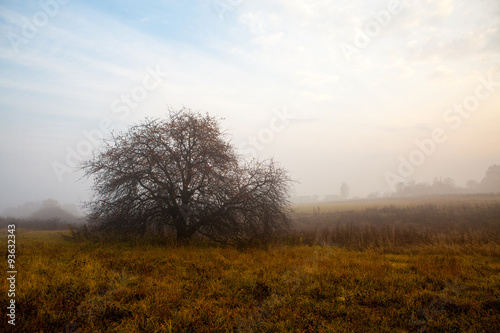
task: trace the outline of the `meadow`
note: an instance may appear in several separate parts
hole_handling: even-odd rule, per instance
[[[267,244],[259,244],[243,249],[222,246],[199,238],[187,244],[178,245],[170,238],[112,240],[108,238],[88,239],[68,230],[45,231],[16,228],[16,326],[8,325],[5,313],[0,323],[0,331],[11,332],[500,332],[500,195],[485,196],[464,196],[329,203],[293,207],[294,231]],[[8,306],[8,280],[2,279],[0,302],[2,310]],[[1,234],[7,268],[7,228],[2,227]]]

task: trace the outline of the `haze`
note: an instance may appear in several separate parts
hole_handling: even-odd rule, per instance
[[[77,204],[89,199],[90,181],[79,180],[82,174],[73,167],[81,160],[89,158],[101,134],[122,130],[146,117],[164,117],[170,108],[179,109],[183,106],[223,118],[221,124],[243,156],[263,159],[273,157],[298,181],[293,196],[338,194],[342,183],[348,183],[351,197],[364,197],[374,192],[390,193],[398,181],[432,182],[435,177],[451,177],[457,186],[465,186],[468,180],[481,180],[489,166],[500,163],[500,4],[497,0],[375,1],[254,0],[160,1],[84,1],[42,0],[37,2],[3,1],[0,5],[0,134],[0,209],[52,198],[63,204]]]

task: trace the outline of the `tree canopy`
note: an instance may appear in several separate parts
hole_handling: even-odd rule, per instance
[[[93,178],[93,199],[86,204],[90,211],[89,218],[92,225],[99,229],[139,235],[175,230],[178,240],[187,239],[197,233],[221,242],[232,244],[245,240],[266,238],[289,228],[290,224],[286,211],[288,204],[288,192],[291,181],[286,171],[272,160],[262,161],[245,161],[239,156],[221,128],[216,118],[186,109],[171,113],[167,119],[147,119],[126,131],[112,136],[90,160],[83,162],[81,167],[87,176]]]

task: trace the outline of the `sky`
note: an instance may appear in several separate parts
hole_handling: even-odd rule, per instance
[[[363,197],[373,192],[388,193],[401,181],[431,182],[436,177],[451,177],[461,187],[469,180],[481,180],[488,166],[500,163],[500,5],[497,0],[370,0],[257,0],[153,1],[1,0],[0,8],[0,209],[52,198],[64,204],[79,204],[89,199],[91,184],[75,166],[98,149],[98,139],[123,130],[147,117],[166,117],[168,110],[185,107],[221,118],[221,125],[244,158],[273,159],[285,167],[296,182],[293,196],[338,194],[343,181],[349,185],[351,196]]]

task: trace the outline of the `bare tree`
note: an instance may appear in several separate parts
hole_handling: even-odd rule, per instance
[[[92,159],[83,163],[82,167],[87,177],[93,177],[94,198],[86,205],[90,210],[89,219],[99,229],[144,235],[150,232],[159,232],[170,229],[174,229],[179,240],[187,239],[197,233],[225,243],[232,243],[250,239],[267,237],[287,229],[290,224],[286,211],[288,204],[288,192],[291,181],[285,170],[271,160],[263,162],[254,161],[248,162],[241,161],[219,126],[215,118],[185,109],[175,114],[171,113],[167,120],[148,119],[125,132],[113,136]]]

